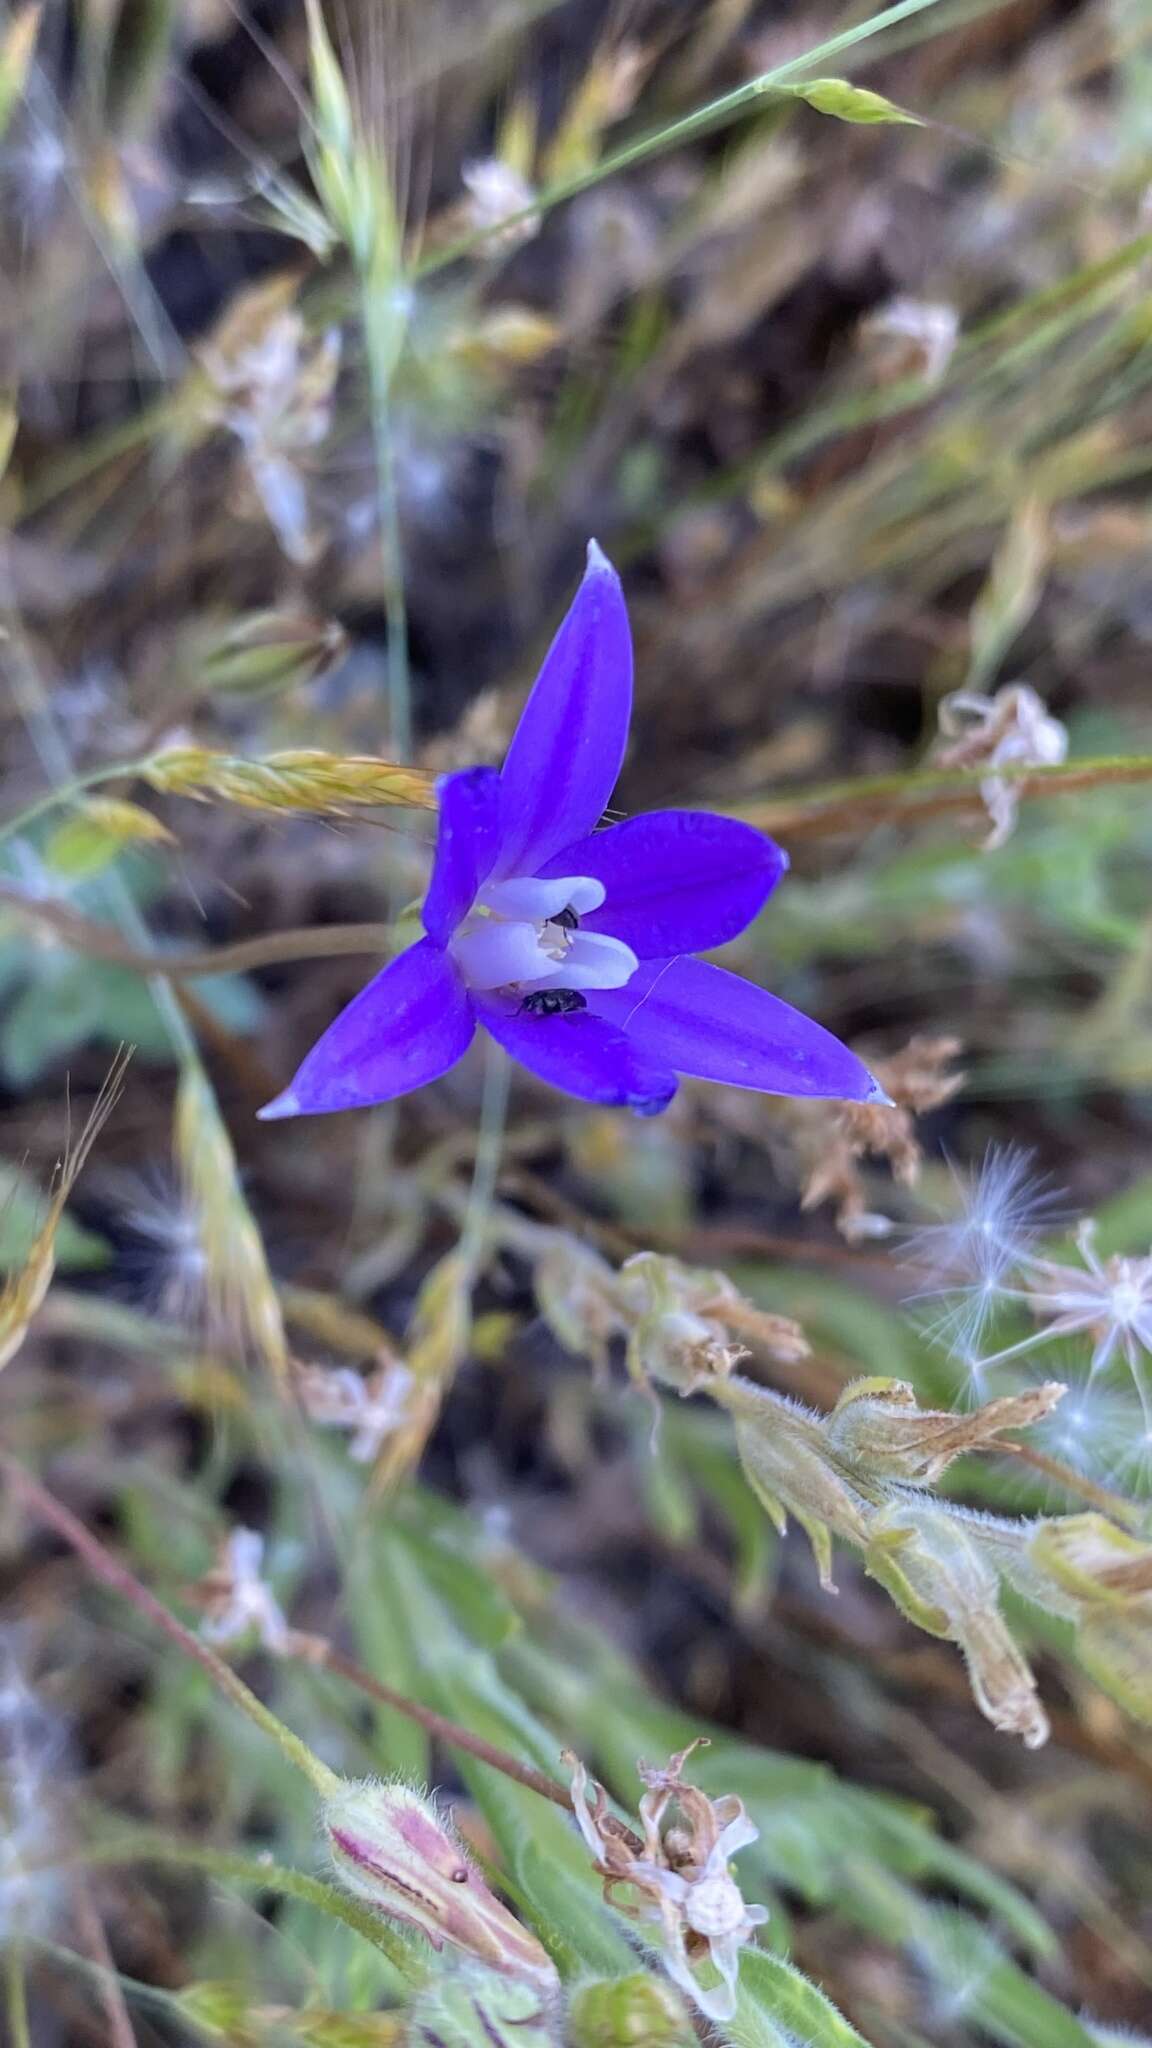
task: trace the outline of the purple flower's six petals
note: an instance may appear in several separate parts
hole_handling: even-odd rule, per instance
[[[632,662],[629,623],[618,576],[595,543],[590,543],[586,573],[576,597],[551,646],[512,739],[501,774],[501,845],[494,872],[500,877],[535,874],[559,849],[594,829],[612,794],[624,756],[630,718]]]
[[[859,1101],[885,1101],[886,1096],[860,1060],[820,1025],[760,987],[722,969],[693,958],[683,957],[663,962],[646,961],[626,988],[590,993],[587,1003],[597,1016],[626,1033],[638,1056],[682,1074],[769,1093]]]
[[[475,1021],[470,1001],[448,956],[430,939],[423,939],[386,966],[340,1014],[304,1060],[290,1087],[259,1113],[265,1119],[330,1112],[380,1103],[414,1090],[440,1077],[462,1057],[474,1035]]]
[[[604,886],[604,904],[581,918],[581,928],[623,939],[642,960],[713,949],[736,936],[752,921],[785,871],[788,859],[772,840],[744,823],[713,814],[669,809],[641,815],[611,827],[561,851],[545,870],[595,877]]]
[[[382,971],[338,1017],[306,1058],[289,1089],[260,1112],[267,1119],[365,1106],[413,1091],[445,1073],[466,1051],[479,1021],[514,1058],[544,1081],[583,1099],[652,1114],[668,1106],[681,1073],[776,1094],[870,1101],[887,1099],[859,1060],[820,1026],[755,985],[689,956],[733,939],[757,914],[788,864],[779,847],[744,823],[705,813],[665,810],[595,832],[623,763],[631,704],[631,647],[627,616],[617,574],[593,542],[584,579],[526,704],[502,770],[475,768],[442,778],[436,857],[422,916],[428,936]],[[544,1015],[548,991],[566,991],[570,1007]]]
[[[626,1106],[641,1114],[656,1114],[665,1108],[677,1089],[676,1077],[665,1064],[649,1059],[643,1050],[610,1023],[586,1010],[569,1015],[539,1016],[522,1010],[513,999],[482,995],[475,1000],[480,1021],[512,1057],[544,1081],[572,1095],[597,1103]]]
[[[422,913],[425,931],[442,948],[474,903],[478,890],[491,874],[498,848],[500,774],[494,767],[478,767],[443,777],[438,784],[439,824],[433,869]]]

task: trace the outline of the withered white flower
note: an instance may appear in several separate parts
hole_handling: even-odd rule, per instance
[[[260,1533],[239,1525],[224,1540],[212,1569],[195,1589],[205,1611],[200,1633],[210,1642],[226,1646],[253,1635],[271,1654],[284,1655],[291,1642],[291,1631],[273,1592],[261,1577],[265,1541]]]
[[[993,771],[1010,766],[1053,766],[1065,761],[1068,744],[1067,727],[1052,715],[1031,684],[1020,682],[1000,688],[993,696],[961,690],[943,697],[939,709],[939,737],[948,744],[936,748],[935,759],[941,767],[987,766],[991,771],[981,783],[980,790],[992,827],[983,849],[992,852],[1005,844],[1015,826],[1020,794],[1020,784]]]
[[[592,1854],[609,1903],[644,1925],[656,1925],[661,1958],[670,1977],[706,2016],[717,2021],[729,2020],[735,2011],[740,1949],[769,1917],[766,1907],[747,1904],[729,1867],[731,1857],[758,1838],[759,1832],[735,1794],[713,1800],[697,1788],[681,1783],[682,1766],[700,1743],[694,1742],[662,1768],[637,1767],[647,1789],[638,1806],[643,1832],[640,1838],[610,1813],[604,1788],[590,1779],[584,1766],[572,1756],[574,1816]],[[709,1958],[722,1980],[718,1986],[701,1985],[696,1966]],[[640,1904],[620,1904],[611,1894],[623,1884],[639,1894]]]
[[[375,1463],[386,1440],[407,1420],[410,1394],[415,1384],[414,1376],[398,1357],[384,1357],[367,1377],[348,1367],[329,1369],[309,1367],[300,1372],[297,1383],[304,1412],[319,1425],[352,1431],[349,1454],[356,1462]]]

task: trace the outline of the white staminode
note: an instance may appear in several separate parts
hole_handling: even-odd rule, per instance
[[[601,907],[605,896],[603,885],[593,878],[577,876],[550,879],[515,877],[485,885],[480,891],[473,909],[451,942],[452,954],[468,986],[478,990],[509,988],[527,993],[550,989],[609,989],[623,987],[637,970],[638,958],[624,942],[558,921],[566,909],[579,918]]]

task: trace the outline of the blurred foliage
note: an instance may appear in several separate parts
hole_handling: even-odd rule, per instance
[[[1149,2015],[1148,1491],[1152,1480],[1152,1184],[1146,1170],[1152,1003],[1148,547],[1148,21],[1139,4],[910,0],[876,13],[709,4],[318,4],[45,0],[0,22],[0,482],[1,831],[0,1453],[18,1461],[0,1516],[0,1779],[3,2018],[13,2045],[172,2042],[683,2047],[697,2032],[662,1929],[627,1917],[571,1821],[567,1751],[596,1775],[624,1844],[653,1771],[693,1743],[679,1820],[741,1806],[755,1832],[720,1879],[771,1916],[740,1949],[739,2000],[716,2036],[752,2048],[1113,2048]],[[650,1126],[518,1085],[498,1167],[478,1069],[374,1115],[266,1128],[253,1113],[402,932],[423,887],[435,776],[500,754],[589,532],[622,566],[637,633],[639,706],[620,804],[700,803],[780,833],[793,873],[730,959],[884,1061],[895,1109],[862,1116],[693,1086]],[[330,1772],[442,1790],[475,1871],[547,1952],[537,1981],[404,1929],[399,1892],[342,1893],[320,1848],[314,1788]],[[915,1525],[939,1575],[996,1551],[995,1625],[1034,1669],[1052,1740],[1028,1756],[979,1721],[959,1661],[892,1560],[863,1546],[896,1605],[837,1541],[834,1595],[760,1502],[806,1514],[815,1443],[820,1483]],[[185,1623],[242,1667],[250,1703],[135,1595],[45,1547],[17,1474],[32,1471]],[[970,1433],[948,1472],[876,1474],[844,1434],[863,1381],[903,1382],[899,1422]],[[1065,1398],[974,1456],[971,1411],[1056,1378]],[[636,1292],[644,1272],[690,1290],[676,1343]],[[1030,754],[1004,694],[1026,682],[1047,725]],[[658,1845],[664,1898],[698,1881],[672,1831]],[[956,740],[954,698],[982,704],[987,743]],[[713,1993],[709,1944],[692,1925],[692,1966]],[[103,1093],[119,1047],[139,1056]]]

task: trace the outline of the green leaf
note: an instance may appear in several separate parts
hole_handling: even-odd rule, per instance
[[[922,1908],[916,1945],[947,1996],[955,2019],[971,2025],[1007,2048],[1093,2048],[1092,2038],[1078,2019],[1022,1971],[974,1921],[950,1908]]]
[[[804,2048],[871,2048],[869,2044],[843,2016],[821,1990],[791,1964],[760,1949],[745,1949],[741,1957],[739,1998],[736,2018],[726,2025],[730,2038],[740,2048],[750,2048],[772,2037],[763,2031],[765,2022],[804,2043]]]
[[[503,1870],[494,1874],[534,1928],[564,1976],[621,1973],[633,1965],[634,1953],[601,1896],[601,1884],[574,1826],[558,1807],[493,1768],[457,1751],[453,1761],[492,1830],[503,1858]],[[406,1653],[417,1670],[417,1696],[488,1741],[556,1776],[562,1743],[539,1721],[503,1680],[488,1653],[473,1646],[425,1576],[409,1546],[395,1546],[394,1580]]]
[[[43,1195],[30,1175],[14,1165],[0,1160],[0,1270],[11,1270],[22,1265],[44,1218],[46,1205]],[[111,1256],[110,1248],[103,1238],[76,1222],[65,1212],[57,1226],[55,1238],[55,1262],[60,1270],[92,1269],[106,1264]]]
[[[22,1090],[33,1083],[58,1060],[64,1059],[90,1039],[100,1014],[99,992],[83,963],[61,955],[51,955],[50,970],[40,978],[28,981],[10,1004],[0,1027],[0,1070],[11,1086]]]

